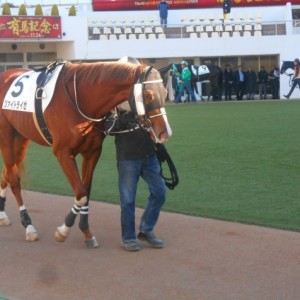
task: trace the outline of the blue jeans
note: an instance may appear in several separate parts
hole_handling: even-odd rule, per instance
[[[160,23],[162,27],[166,27],[167,25],[167,17],[165,18],[160,18]]]
[[[135,201],[137,189],[137,186],[140,176],[144,179],[148,186],[150,194],[148,198],[148,203],[142,216],[139,228],[141,232],[147,233],[151,233],[158,219],[161,208],[165,201],[166,188],[164,180],[160,175],[160,166],[156,154],[147,158],[134,160],[122,160],[117,163],[119,178],[120,206],[121,204],[121,218],[122,240],[124,241],[136,239],[135,226]]]
[[[184,82],[180,88],[178,95],[176,97],[175,101],[177,102],[181,102],[181,98],[184,94],[184,90],[186,89],[187,90],[189,95],[192,97],[192,101],[195,102],[196,102],[196,100],[194,92],[192,89],[191,82],[189,81],[185,81],[187,82]]]

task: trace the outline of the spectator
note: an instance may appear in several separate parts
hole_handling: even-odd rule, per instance
[[[261,100],[264,99],[266,99],[267,95],[267,90],[268,74],[264,67],[265,66],[261,66],[261,68],[259,72],[258,71],[258,76],[259,92],[259,96]]]
[[[158,5],[160,20],[160,22],[161,26],[166,27],[167,23],[168,14],[168,10],[169,6],[167,2],[165,1],[167,0],[161,0],[161,1]]]
[[[180,86],[179,91],[175,99],[175,102],[179,103],[183,102],[181,100],[181,98],[184,94],[184,90],[186,89],[189,95],[192,99],[192,102],[196,102],[196,98],[194,93],[192,89],[191,80],[191,72],[188,67],[188,63],[186,61],[182,61],[181,63],[182,69],[181,76],[178,72],[178,75],[180,75],[180,81],[179,79]]]
[[[175,64],[173,64],[170,73],[172,77],[172,85],[174,93],[174,100],[175,100],[177,95],[178,95],[180,83],[179,80],[180,79],[178,75],[179,73],[177,68]]]
[[[295,88],[298,84],[299,89],[300,87],[300,63],[299,59],[295,59],[294,62],[294,73],[293,84],[290,91],[287,95],[284,95],[285,98],[289,99]]]
[[[236,96],[237,100],[242,100],[244,95],[245,89],[245,75],[243,71],[242,65],[239,65],[237,70],[234,73],[234,79],[236,90]]]
[[[231,71],[231,66],[228,64],[227,64],[225,69],[223,73],[224,73],[224,87],[225,101],[230,100],[232,100],[232,88],[234,80],[233,73],[232,69]]]
[[[278,68],[274,66],[271,71],[269,75],[270,83],[271,83],[272,95],[272,99],[279,99],[279,83],[280,73],[279,68]]]
[[[252,67],[248,67],[248,71],[245,73],[246,83],[246,89],[247,99],[250,100],[254,100],[254,96],[256,92],[256,83],[257,77],[255,71],[253,71]]]

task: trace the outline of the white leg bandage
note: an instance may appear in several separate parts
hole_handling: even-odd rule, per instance
[[[7,215],[4,211],[0,211],[0,226],[7,226],[11,224],[11,223]]]
[[[5,198],[6,198],[7,188],[4,189],[0,188],[0,197]]]

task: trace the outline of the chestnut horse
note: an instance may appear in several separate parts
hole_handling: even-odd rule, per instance
[[[5,109],[5,99],[7,92],[13,88],[12,96],[21,93],[27,79],[26,72],[33,71],[26,69],[13,69],[0,73],[0,148],[4,164],[3,169],[0,188],[0,226],[6,226],[11,223],[5,211],[6,192],[9,185],[18,205],[22,224],[26,230],[26,240],[31,241],[38,240],[38,234],[25,207],[21,193],[20,174],[22,163],[30,140],[44,146],[52,146],[55,155],[72,188],[75,198],[75,202],[71,210],[66,216],[63,225],[58,227],[55,233],[56,241],[65,241],[76,217],[80,213],[79,229],[83,232],[86,248],[95,248],[100,246],[89,228],[88,219],[89,199],[91,190],[93,173],[102,150],[102,144],[105,137],[104,124],[106,115],[118,105],[127,100],[135,110],[142,126],[149,131],[154,143],[164,143],[171,134],[163,106],[166,98],[167,92],[163,85],[159,72],[150,66],[118,62],[104,62],[75,64],[68,62],[64,62],[53,91],[52,99],[44,113],[44,120],[51,137],[50,144],[43,134],[43,130],[37,124],[34,112]],[[75,158],[79,153],[82,157],[81,175],[78,170]],[[135,98],[140,98],[140,103],[134,104]],[[139,90],[137,97],[135,90]]]

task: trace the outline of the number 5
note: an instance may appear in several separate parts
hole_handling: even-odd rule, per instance
[[[12,97],[17,97],[22,93],[24,86],[23,82],[20,81],[25,78],[29,78],[29,75],[24,75],[20,77],[15,84],[15,87],[20,89],[18,91],[14,91],[11,93]]]

